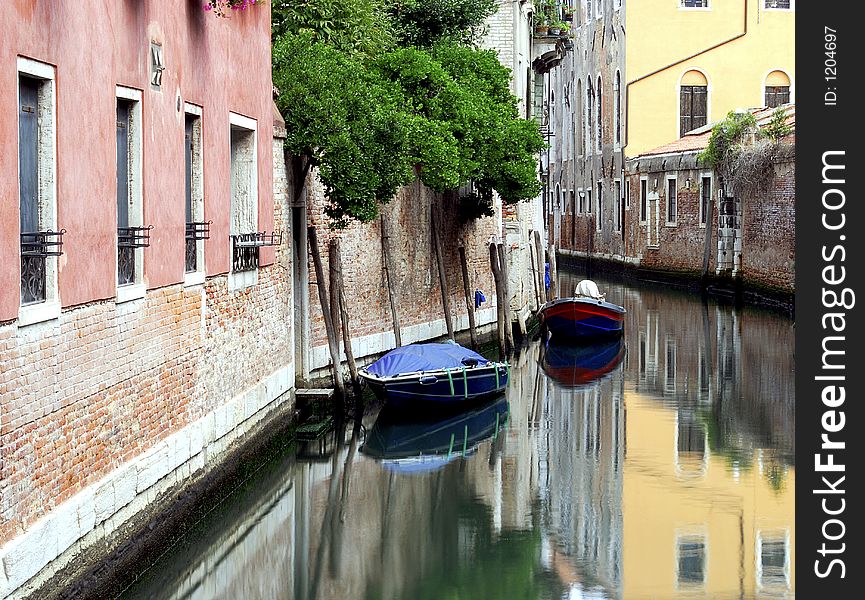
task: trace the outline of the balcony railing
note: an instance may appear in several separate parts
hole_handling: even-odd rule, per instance
[[[149,247],[150,243],[150,232],[153,228],[153,225],[144,227],[118,227],[117,231],[118,239],[118,285],[127,285],[135,282],[136,277],[135,250],[139,248]]]
[[[259,249],[263,247],[276,246],[282,244],[282,233],[275,232],[268,234],[265,232],[254,232],[256,233],[236,234],[231,236],[233,249],[232,271],[236,272],[249,271],[258,268],[259,264]]]
[[[185,232],[185,269],[187,273],[195,272],[198,268],[197,254],[197,242],[200,240],[207,240],[210,236],[210,227],[212,221],[204,222],[190,222],[186,223]]]
[[[21,304],[30,304],[46,301],[46,288],[47,258],[62,255],[63,239],[66,229],[55,231],[49,230],[34,232],[24,232],[20,233],[21,257]]]

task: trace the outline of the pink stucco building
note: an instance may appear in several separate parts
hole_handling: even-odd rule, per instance
[[[275,115],[271,76],[269,4],[256,5],[223,18],[203,10],[203,0],[5,0],[0,8],[0,253],[0,598],[33,592],[93,543],[110,543],[122,525],[206,470],[249,432],[288,408],[294,381],[290,252],[275,232],[288,231],[283,153],[284,127]]]

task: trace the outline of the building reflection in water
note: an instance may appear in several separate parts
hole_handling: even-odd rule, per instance
[[[514,363],[505,408],[486,408],[489,417],[435,420],[420,426],[387,415],[376,430],[375,415],[368,415],[362,427],[317,445],[271,459],[245,485],[216,507],[127,593],[130,597],[207,598],[558,598],[793,597],[794,574],[792,321],[777,314],[723,305],[667,290],[639,289],[602,282],[608,298],[629,310],[621,349],[607,347],[612,367],[586,361],[577,351],[533,343]],[[418,453],[447,460],[404,462],[414,450],[395,460],[368,450],[373,430],[392,441],[419,438]],[[483,430],[495,414],[501,423]]]

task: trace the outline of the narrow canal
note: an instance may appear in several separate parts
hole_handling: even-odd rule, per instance
[[[793,323],[788,317],[756,308],[741,308],[666,288],[639,288],[597,278],[609,301],[626,306],[626,333],[621,342],[585,349],[532,342],[514,361],[507,395],[462,414],[411,420],[376,408],[363,417],[363,427],[348,427],[344,436],[287,448],[198,524],[124,593],[128,598],[335,599],[675,598],[695,596],[717,598],[793,597],[794,593],[794,386]],[[574,289],[575,276],[562,275],[564,289]]]

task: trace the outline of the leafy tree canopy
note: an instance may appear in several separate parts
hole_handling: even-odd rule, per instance
[[[406,46],[429,47],[444,40],[459,44],[470,45],[476,43],[484,31],[484,21],[496,12],[498,3],[494,0],[389,0],[389,9],[400,44]]]
[[[423,28],[407,15],[420,14],[420,3],[391,0],[308,0],[301,2],[274,0],[273,78],[280,93],[276,102],[288,126],[287,149],[317,167],[329,199],[327,214],[341,227],[351,219],[369,221],[377,216],[377,201],[388,202],[399,187],[412,181],[416,167],[422,182],[440,193],[473,182],[482,203],[490,204],[495,190],[506,203],[534,197],[542,190],[536,175],[536,154],[545,145],[535,123],[519,118],[516,99],[509,90],[510,71],[501,65],[493,51],[482,51],[454,41],[467,39],[474,24],[482,23],[487,14],[477,7],[487,4],[495,10],[495,2],[436,0],[422,4],[450,25],[428,29],[423,42],[438,40],[426,48],[392,44],[383,32],[388,18],[379,14],[387,1],[393,19]],[[357,26],[348,26],[335,15],[347,9]],[[475,7],[471,18],[462,12],[462,3]],[[373,45],[365,32],[380,36]],[[316,25],[321,19],[329,28]],[[451,35],[454,31],[462,32],[463,37]]]

